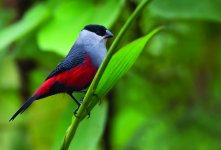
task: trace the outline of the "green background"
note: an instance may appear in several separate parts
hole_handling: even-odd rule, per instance
[[[103,98],[103,102],[92,110],[90,119],[85,119],[80,125],[69,149],[80,150],[184,150],[221,150],[221,36],[221,0],[153,0],[142,12],[127,31],[118,48],[138,38],[147,34],[154,28],[162,25],[166,28],[156,35],[148,44],[130,71],[120,79],[111,91]],[[71,122],[71,117],[76,106],[69,96],[62,94],[53,96],[37,101],[26,111],[12,122],[7,122],[13,114],[39,86],[53,69],[64,57],[68,52],[79,32],[84,26],[91,23],[102,24],[112,31],[116,36],[124,23],[140,1],[120,0],[110,0],[106,1],[98,0],[61,0],[0,0],[0,149],[9,150],[36,150],[59,149],[68,126]],[[108,48],[113,39],[107,42]]]

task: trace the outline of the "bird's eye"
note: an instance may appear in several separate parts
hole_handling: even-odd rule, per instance
[[[103,36],[105,33],[105,31],[101,30],[97,30],[95,33],[98,35]]]
[[[100,35],[101,33],[101,31],[99,30],[95,32],[97,33],[96,34]]]

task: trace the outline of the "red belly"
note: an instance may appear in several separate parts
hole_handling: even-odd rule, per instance
[[[34,95],[38,96],[45,95],[45,96],[50,93],[50,95],[53,94],[60,93],[58,92],[72,91],[76,91],[81,90],[85,88],[90,84],[94,77],[96,73],[98,68],[94,66],[89,56],[86,56],[84,63],[69,70],[63,72],[57,75],[50,78],[43,83],[35,93]],[[64,91],[55,91],[52,93],[51,94],[51,90],[55,84],[56,83],[62,85],[62,89],[64,86],[66,90]]]
[[[70,70],[66,71],[61,74],[56,76],[56,80],[61,84],[65,85],[65,86],[74,90],[80,90],[85,88],[90,84],[94,77],[96,73],[98,68],[93,65],[91,61],[90,57],[87,56],[84,63]]]

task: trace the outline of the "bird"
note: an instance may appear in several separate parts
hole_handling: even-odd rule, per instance
[[[84,27],[80,32],[75,42],[67,55],[55,68],[35,92],[14,114],[9,121],[13,121],[17,116],[25,111],[35,100],[39,100],[46,97],[60,93],[65,93],[69,95],[76,103],[78,105],[77,109],[73,112],[76,113],[81,103],[74,97],[73,92],[79,92],[83,91],[89,86],[93,79],[99,67],[107,54],[106,43],[109,38],[113,37],[113,34],[105,27],[101,25],[95,24],[89,24]]]

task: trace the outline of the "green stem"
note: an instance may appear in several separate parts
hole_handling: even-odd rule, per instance
[[[141,11],[151,0],[143,0],[137,7],[135,10],[127,20],[126,22],[121,29],[119,33],[112,44],[105,59],[99,68],[99,69],[90,86],[84,98],[83,102],[80,107],[77,114],[78,116],[72,118],[72,122],[66,133],[61,149],[63,150],[67,150],[74,136],[78,126],[80,122],[84,116],[85,112],[85,109],[87,105],[92,98],[95,90],[96,89],[99,82],[103,73],[107,66],[112,56],[116,51],[116,48],[123,36],[126,32],[128,28],[136,17]]]

